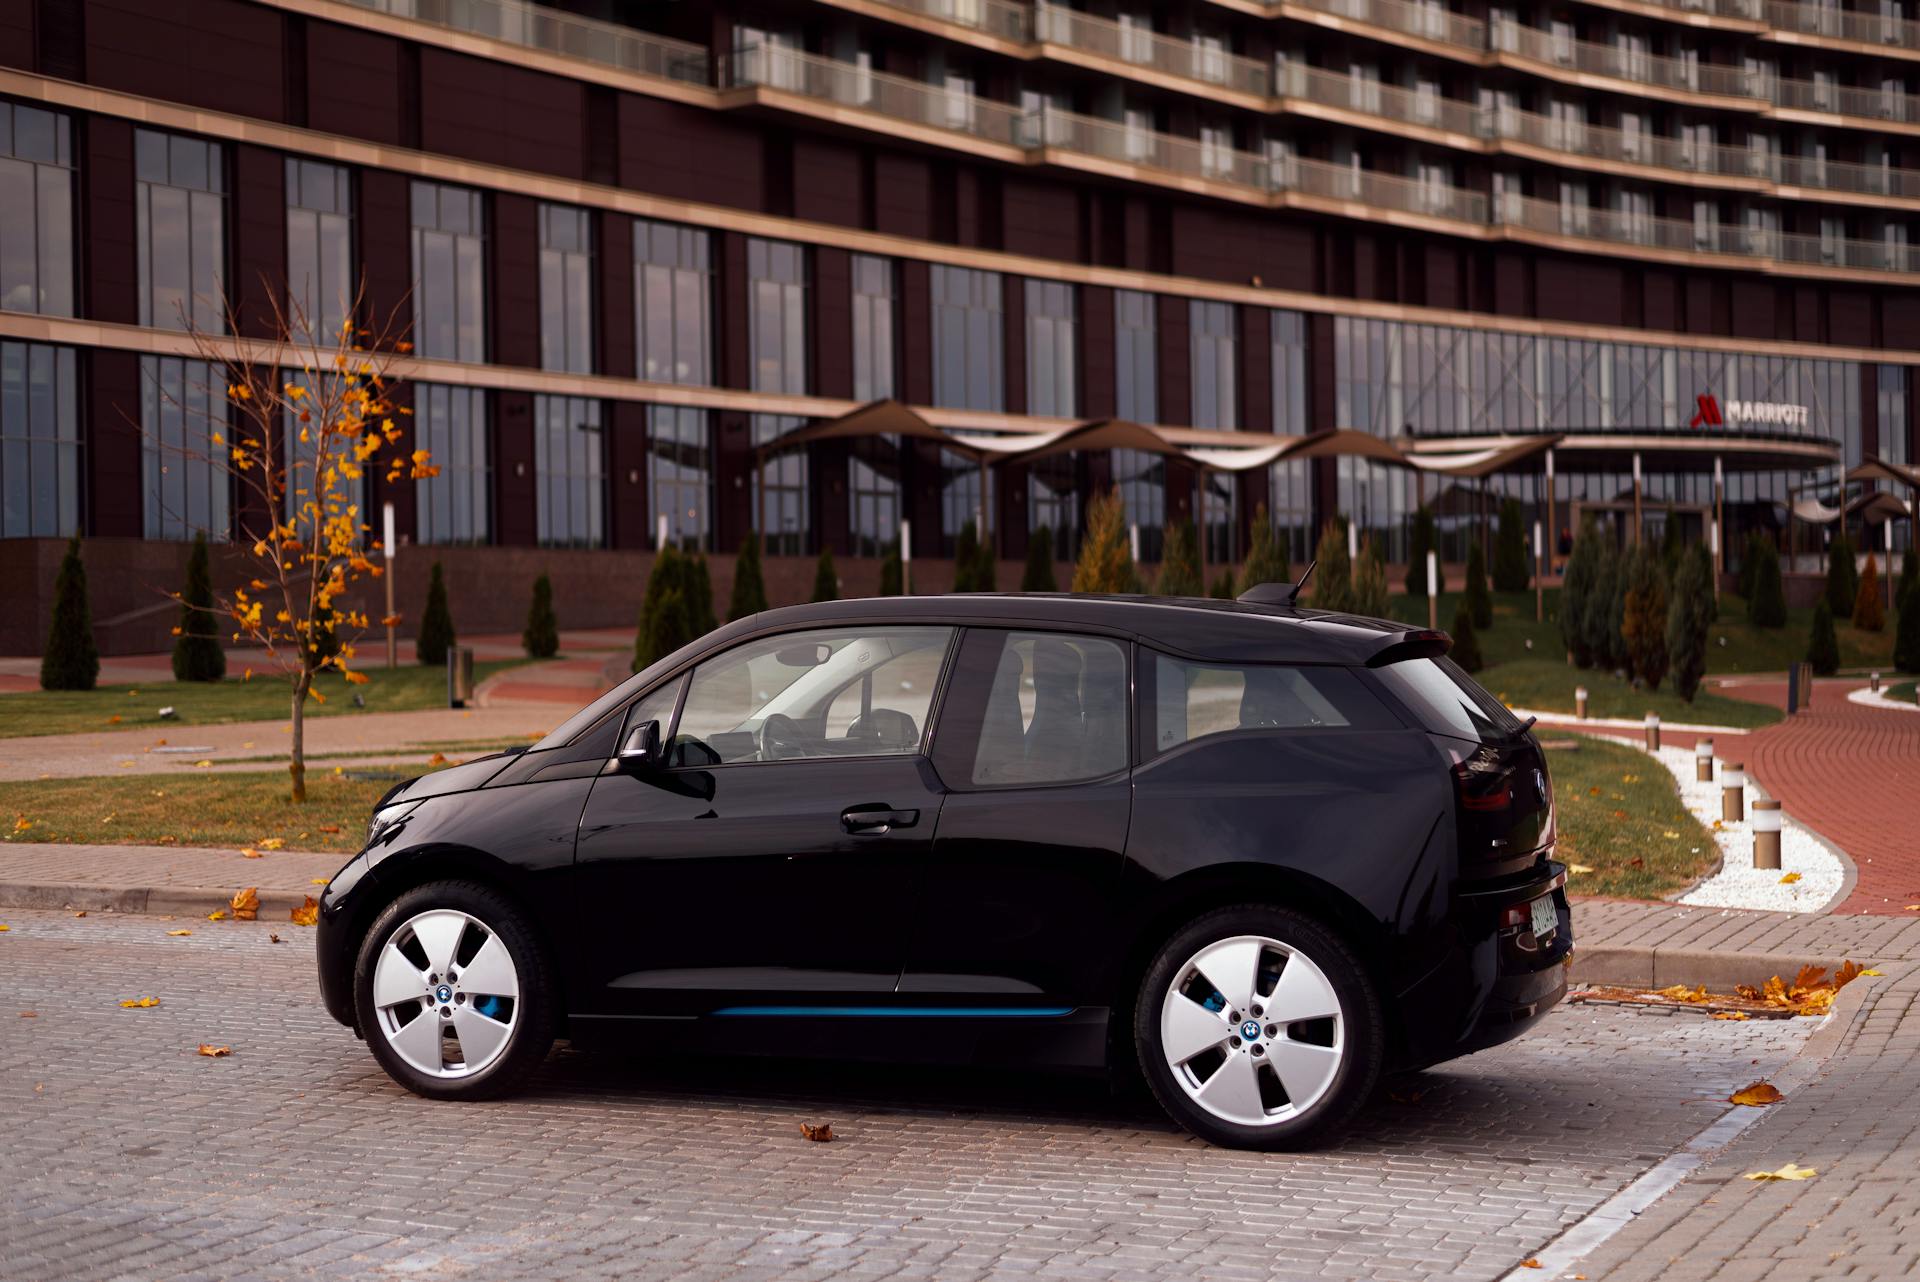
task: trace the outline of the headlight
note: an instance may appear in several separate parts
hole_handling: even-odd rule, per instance
[[[424,798],[387,806],[375,811],[370,818],[365,843],[365,847],[370,847],[391,831],[420,805]]]

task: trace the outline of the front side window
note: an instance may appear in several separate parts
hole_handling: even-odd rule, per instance
[[[312,337],[322,348],[336,341],[350,315],[355,293],[352,233],[352,172],[345,167],[290,157],[285,163],[289,305],[288,327],[296,341]]]
[[[755,391],[805,393],[807,389],[806,254],[804,247],[793,243],[752,238],[747,243],[749,279],[750,321],[749,329],[752,387]]]
[[[63,316],[74,316],[74,278],[73,161],[70,121],[63,115],[0,100],[0,310]]]
[[[605,454],[600,401],[596,399],[542,395],[534,397],[535,433],[534,437],[538,541],[542,546],[599,547],[605,543]]]
[[[933,694],[954,631],[944,626],[795,632],[747,643],[695,668],[671,743],[671,762],[677,766],[702,766],[795,759],[906,755],[919,752]]]
[[[490,455],[484,390],[433,384],[417,384],[415,418],[420,447],[427,450],[438,475],[417,482],[416,540],[423,544],[485,544],[490,536]]]
[[[1195,662],[1154,654],[1150,735],[1155,755],[1210,736],[1260,730],[1393,729],[1393,719],[1351,671],[1344,668],[1214,664]]]
[[[412,243],[416,350],[422,357],[478,363],[485,360],[485,322],[484,215],[482,194],[466,188],[415,180],[411,189]]]
[[[579,207],[543,203],[539,208],[540,258],[540,331],[543,369],[580,373],[593,372],[593,259],[592,214]]]
[[[648,480],[656,521],[665,523],[667,544],[691,550],[706,548],[709,533],[712,478],[712,441],[707,411],[694,408],[655,405],[648,407]]]
[[[934,352],[934,401],[942,407],[996,411],[1004,410],[1004,340],[1001,277],[996,273],[935,264],[931,269],[932,333]]]
[[[713,383],[712,330],[712,278],[710,236],[705,230],[644,219],[634,220],[636,326],[640,376],[643,380],[704,386]]]
[[[77,404],[76,354],[70,347],[0,341],[0,515],[0,537],[61,537],[77,532],[80,525],[80,449]]]
[[[1103,637],[1041,632],[973,630],[967,636],[945,699],[934,747],[934,764],[948,784],[979,787],[1014,787],[1098,779],[1129,765],[1127,654],[1119,643]]]
[[[224,158],[220,145],[147,129],[136,129],[136,222],[140,324],[155,327],[225,333],[224,260],[225,255]]]
[[[186,540],[203,531],[214,542],[229,538],[231,499],[229,474],[213,454],[212,434],[227,432],[228,404],[221,369],[206,362],[152,356],[141,358],[141,423],[143,442],[143,514],[146,539]]]

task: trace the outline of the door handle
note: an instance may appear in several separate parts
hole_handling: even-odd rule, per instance
[[[841,823],[844,830],[855,835],[883,835],[895,828],[910,828],[917,824],[919,813],[918,809],[892,809],[884,805],[850,807],[841,814]]]

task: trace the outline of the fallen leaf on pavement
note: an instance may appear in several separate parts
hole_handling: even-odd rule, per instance
[[[1428,1092],[1427,1087],[1403,1092],[1389,1092],[1389,1097],[1394,1103],[1411,1106],[1417,1104]]]
[[[285,844],[284,839],[278,838],[267,838],[259,841],[257,845],[260,849],[272,851],[282,849]]]
[[[154,1007],[160,1004],[160,999],[150,996],[133,999],[122,999],[119,1004],[122,1008],[133,1009]]]
[[[1721,1011],[1713,1014],[1712,1018],[1716,1020],[1729,1021],[1746,1021],[1750,1018],[1745,1012],[1731,1011]]]
[[[1788,872],[1779,879],[1779,884],[1794,884],[1801,880],[1801,874],[1798,872]]]
[[[207,919],[211,921],[219,921],[226,920],[228,916],[227,912],[223,910],[215,910],[207,915]]]
[[[1865,977],[1882,977],[1884,973],[1877,969],[1871,968],[1860,970],[1859,975]]]
[[[230,1056],[232,1051],[230,1046],[217,1046],[210,1044],[200,1044],[198,1048],[198,1055],[205,1057],[214,1058]]]
[[[37,1018],[37,1011],[33,1011],[32,1010],[19,1012],[19,1018]]]
[[[171,937],[177,937],[190,936],[193,932],[189,929],[177,929],[166,932]]]
[[[427,764],[431,766],[443,766],[448,764],[448,758],[443,754],[439,752],[435,752],[429,759]]]
[[[4,924],[0,924],[0,932],[6,932],[10,930],[10,926]]]
[[[830,1124],[816,1124],[801,1122],[800,1128],[803,1135],[807,1140],[817,1142],[831,1142],[834,1138]]]
[[[1734,1092],[1729,1098],[1729,1102],[1739,1105],[1758,1107],[1780,1102],[1784,1097],[1778,1089],[1766,1082],[1756,1082]]]
[[[1521,1268],[1539,1269],[1543,1267],[1540,1261],[1535,1258],[1529,1258],[1521,1262]]]
[[[88,914],[87,910],[78,910],[73,913],[74,918],[85,918]]]
[[[310,895],[305,897],[303,904],[290,910],[290,919],[295,925],[304,926],[313,926],[317,923],[318,906],[317,901]]]
[[[1800,1181],[1813,1178],[1817,1173],[1817,1169],[1799,1167],[1795,1163],[1789,1162],[1775,1171],[1759,1171],[1746,1173],[1744,1178],[1756,1181]]]
[[[318,886],[325,886],[330,884],[330,878],[312,878],[309,883]]]
[[[203,759],[193,763],[196,768],[210,768],[213,763],[208,759]]]
[[[276,933],[270,933],[269,939],[270,943],[275,944],[282,942],[280,936]]]
[[[244,858],[251,859],[257,859],[265,857],[258,850],[251,848],[242,848],[241,853]]]
[[[1711,1000],[1703,984],[1691,989],[1684,985],[1674,985],[1657,991],[1662,996],[1677,1001],[1693,1004],[1705,1004]]]
[[[247,887],[235,892],[230,902],[236,920],[256,920],[259,903],[257,887]]]
[[[338,825],[322,825],[317,829],[323,833],[336,834],[340,833],[342,828]]]

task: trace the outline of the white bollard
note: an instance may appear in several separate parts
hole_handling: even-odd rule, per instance
[[[1726,763],[1722,770],[1723,803],[1722,822],[1742,822],[1745,818],[1744,789],[1745,783],[1743,763]]]
[[[1872,692],[1878,693],[1880,688],[1881,676],[1880,672],[1874,672],[1870,674],[1870,688]]]
[[[1658,752],[1660,748],[1660,718],[1655,714],[1650,712],[1645,715],[1645,735],[1646,747],[1649,752]]]
[[[1714,744],[1712,738],[1702,738],[1697,741],[1695,750],[1696,768],[1696,781],[1701,782],[1710,782],[1713,777],[1713,758]]]
[[[1776,870],[1781,868],[1781,834],[1783,817],[1778,800],[1761,800],[1754,803],[1752,817],[1753,839],[1753,867],[1757,869]]]
[[[1588,690],[1583,686],[1575,689],[1576,717],[1579,719],[1588,719]]]

